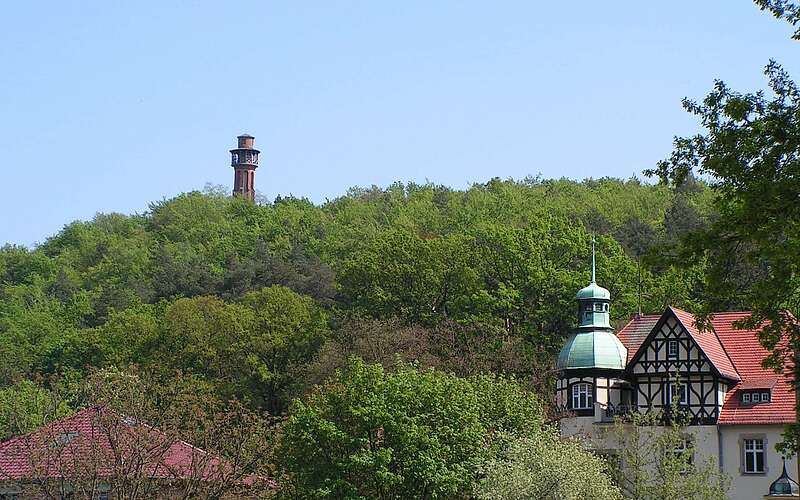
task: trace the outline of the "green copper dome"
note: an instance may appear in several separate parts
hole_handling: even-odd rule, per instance
[[[790,478],[786,470],[785,457],[783,463],[783,471],[781,476],[776,481],[771,484],[768,497],[797,497],[800,492],[800,487],[797,482],[796,482]]]
[[[624,370],[627,358],[627,350],[618,338],[612,331],[604,330],[593,330],[591,331],[580,331],[571,335],[567,340],[558,357],[557,366],[558,370],[573,369],[583,369],[596,368],[620,370]]]
[[[576,295],[578,302],[578,322],[577,331],[568,338],[558,357],[557,366],[558,370],[597,369],[624,370],[627,362],[627,350],[615,334],[609,322],[610,291],[596,284],[595,257],[595,241],[593,237],[592,242],[592,257],[591,280],[590,284],[579,291]]]
[[[592,283],[578,291],[575,298],[579,300],[590,299],[599,299],[610,300],[610,292],[606,289],[598,285],[593,281]]]

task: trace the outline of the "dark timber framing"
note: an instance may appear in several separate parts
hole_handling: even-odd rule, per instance
[[[687,328],[669,307],[663,314],[627,365],[624,377],[633,384],[633,402],[641,411],[660,410],[669,411],[668,387],[675,382],[686,387],[686,402],[678,406],[690,417],[690,423],[694,425],[709,425],[716,424],[721,404],[720,394],[725,392],[734,381],[722,374],[692,337]],[[670,341],[678,343],[678,355],[669,355],[668,346]]]

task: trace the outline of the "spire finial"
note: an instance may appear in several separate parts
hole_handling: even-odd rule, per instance
[[[592,245],[592,268],[591,283],[595,283],[596,281],[595,258],[595,248],[596,242],[594,234],[591,241]]]

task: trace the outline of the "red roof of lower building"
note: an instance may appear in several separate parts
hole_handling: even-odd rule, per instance
[[[664,314],[674,314],[720,373],[736,383],[726,394],[718,420],[719,425],[748,424],[783,424],[795,422],[796,393],[792,389],[788,378],[762,366],[762,361],[770,353],[760,345],[758,337],[759,330],[737,329],[733,324],[749,316],[750,312],[734,312],[714,313],[710,318],[711,330],[699,330],[694,314],[675,308],[669,308]],[[628,350],[629,363],[663,315],[636,315],[622,329],[617,335]],[[741,403],[740,390],[771,389],[771,398],[769,402],[745,405]]]
[[[71,416],[51,423],[31,433],[0,443],[0,481],[63,478],[76,475],[102,478],[125,476],[136,476],[151,479],[189,479],[203,481],[230,479],[233,468],[227,461],[146,425],[101,407],[92,407],[78,412]],[[253,477],[244,477],[241,482],[253,482]]]

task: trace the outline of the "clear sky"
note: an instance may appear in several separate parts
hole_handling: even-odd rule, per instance
[[[395,181],[433,182],[460,188],[495,177],[520,179],[528,175],[577,178],[638,175],[670,152],[672,136],[695,133],[698,124],[680,106],[681,97],[702,98],[718,77],[740,91],[764,88],[763,67],[772,56],[800,79],[800,44],[790,41],[791,27],[762,12],[749,0],[575,2],[416,0],[391,1],[96,1],[68,1],[4,2],[0,21],[0,241],[29,245],[41,241],[74,219],[90,219],[97,212],[143,212],[151,202],[211,184],[232,184],[228,152],[241,132],[253,134],[262,156],[255,187],[268,198],[292,193],[319,202],[337,197],[353,185],[387,185]]]

